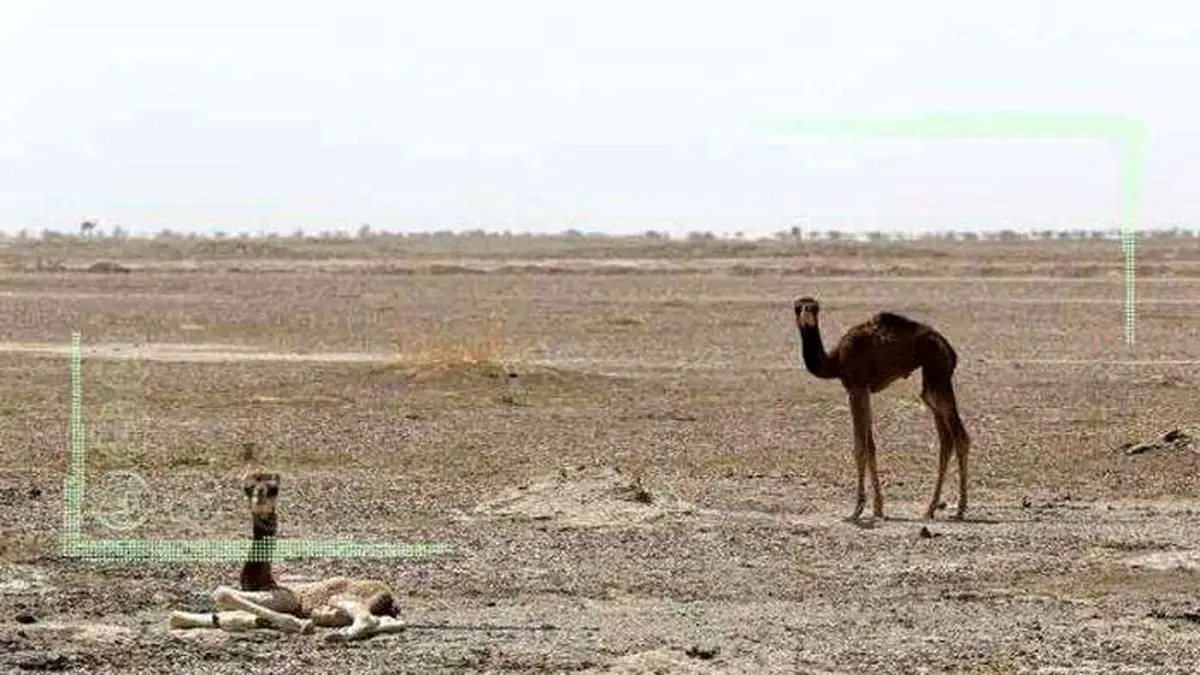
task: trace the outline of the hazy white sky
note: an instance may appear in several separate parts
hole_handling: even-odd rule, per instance
[[[135,231],[236,231],[356,229],[361,222],[388,229],[458,228],[773,231],[804,221],[822,229],[1115,225],[1119,214],[1120,148],[1104,141],[893,141],[799,137],[765,131],[762,123],[800,118],[992,111],[1124,114],[1144,120],[1150,131],[1142,221],[1147,225],[1196,224],[1200,213],[1200,9],[1179,3],[1003,2],[685,2],[672,0],[411,2],[205,1],[5,2],[0,19],[0,229],[73,229],[83,217]]]

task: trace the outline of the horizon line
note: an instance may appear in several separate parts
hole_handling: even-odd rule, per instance
[[[615,231],[593,230],[570,227],[555,231],[481,226],[443,227],[420,229],[396,229],[363,223],[350,227],[336,228],[320,227],[314,228],[294,227],[269,230],[221,228],[207,230],[165,228],[132,230],[120,225],[106,225],[97,221],[91,235],[83,233],[82,225],[86,220],[70,229],[42,228],[34,233],[31,228],[9,229],[0,227],[0,241],[30,241],[50,238],[103,240],[173,238],[234,239],[357,239],[369,237],[488,237],[640,239],[660,237],[685,239],[691,237],[742,239],[770,239],[799,232],[805,238],[823,238],[832,233],[851,237],[881,235],[888,237],[971,235],[982,237],[1016,236],[1031,238],[1049,233],[1056,236],[1063,233],[1093,237],[1097,234],[1119,238],[1126,230],[1120,225],[1056,225],[969,227],[869,227],[842,229],[838,227],[807,224],[783,225],[769,232],[759,228],[725,229],[647,228],[636,233],[625,229]],[[1200,236],[1200,219],[1198,222],[1138,227],[1132,231],[1138,234]]]

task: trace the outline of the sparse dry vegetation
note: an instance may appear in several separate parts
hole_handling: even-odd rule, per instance
[[[458,328],[444,323],[435,324],[428,330],[413,339],[399,339],[395,342],[396,358],[395,366],[407,373],[420,378],[430,377],[460,370],[496,372],[504,371],[509,355],[504,333],[504,326],[494,313],[488,316],[483,327]]]
[[[672,238],[661,232],[637,236],[608,236],[571,232],[555,235],[469,232],[397,233],[370,231],[356,235],[326,232],[315,235],[267,236],[184,235],[166,232],[151,236],[85,236],[47,232],[37,236],[0,238],[0,270],[62,274],[79,270],[114,273],[222,271],[242,275],[317,273],[401,277],[502,275],[593,276],[725,274],[750,277],[863,276],[922,277],[934,272],[941,275],[974,277],[1045,276],[1068,278],[1103,278],[1122,274],[1122,231],[1111,229],[1019,232],[1015,231],[907,234],[782,231],[771,237],[752,238],[709,235]],[[1200,277],[1200,229],[1172,228],[1137,233],[1138,274]],[[1070,264],[1064,264],[1063,251],[1069,250]]]

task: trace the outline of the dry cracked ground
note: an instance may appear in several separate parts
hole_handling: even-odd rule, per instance
[[[129,274],[11,271],[0,276],[0,421],[0,667],[9,671],[230,673],[649,672],[1194,672],[1200,662],[1200,493],[1196,490],[1200,284],[1195,240],[1148,249],[1137,287],[1136,343],[1126,344],[1119,245],[943,249],[934,254],[834,252],[803,266],[728,259],[606,268],[565,262],[472,269],[467,262],[436,269],[276,267],[137,267]],[[207,610],[212,587],[236,581],[237,562],[181,563],[79,559],[61,556],[70,408],[68,345],[72,329],[82,335],[82,403],[87,444],[83,535],[95,538],[245,538],[249,528],[238,484],[246,443],[282,474],[281,537],[449,544],[449,551],[414,560],[290,559],[277,564],[292,579],[352,573],[388,579],[401,595],[407,632],[346,645],[266,629],[239,634],[165,630],[164,617],[173,609]],[[853,502],[849,415],[840,385],[811,377],[800,368],[790,302],[801,293],[819,296],[827,340],[881,308],[905,313],[941,328],[961,353],[956,387],[973,444],[969,520],[918,520],[933,485],[936,435],[918,396],[919,378],[901,381],[875,399],[876,426],[888,519],[858,526],[845,521]],[[145,483],[134,500],[117,471],[134,471]],[[954,504],[957,480],[952,470],[944,499]]]

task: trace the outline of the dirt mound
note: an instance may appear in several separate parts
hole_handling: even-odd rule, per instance
[[[1200,552],[1188,550],[1172,550],[1170,551],[1157,551],[1128,557],[1125,562],[1128,566],[1138,569],[1143,569],[1163,572],[1181,570],[1192,572],[1200,570]]]
[[[1141,443],[1128,443],[1122,446],[1126,455],[1137,455],[1149,453],[1173,452],[1184,451],[1200,452],[1200,431],[1193,429],[1175,428],[1155,438]]]
[[[695,514],[695,507],[658,488],[647,488],[638,481],[614,468],[597,468],[575,467],[510,490],[498,498],[477,505],[468,517],[499,518],[515,520],[550,521],[563,528],[589,528],[643,525],[668,517]]]
[[[109,273],[126,274],[131,272],[131,269],[114,261],[98,261],[88,267],[87,271],[93,273]]]
[[[477,398],[481,396],[512,405],[527,405],[559,399],[585,397],[607,391],[622,380],[618,377],[522,363],[504,363],[496,361],[424,363],[426,362],[401,362],[373,367],[369,373],[372,378],[388,378],[414,395],[423,391]]]
[[[501,362],[486,360],[479,361],[463,358],[465,359],[427,360],[401,360],[374,368],[370,374],[377,376],[391,375],[412,381],[431,385],[499,382],[520,376],[513,368]]]
[[[727,663],[709,661],[717,654],[710,653],[704,648],[698,648],[693,646],[685,650],[665,647],[623,655],[608,664],[603,672],[627,674],[646,673],[724,673],[731,672]],[[755,672],[751,669],[744,671],[739,670],[733,672]]]

